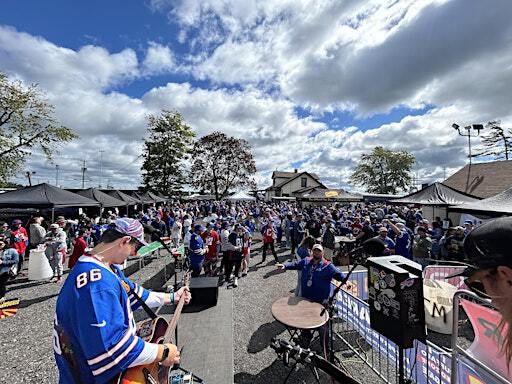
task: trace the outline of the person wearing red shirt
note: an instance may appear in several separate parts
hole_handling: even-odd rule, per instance
[[[78,237],[75,240],[73,246],[73,251],[69,258],[68,263],[68,269],[72,269],[75,264],[81,256],[85,254],[85,251],[87,247],[87,244],[84,238],[86,231],[85,229],[80,229],[78,233]]]
[[[15,249],[18,253],[19,257],[18,266],[18,273],[22,273],[23,262],[28,240],[28,235],[26,229],[22,225],[22,221],[18,219],[12,221],[10,241],[11,247]]]
[[[206,230],[201,236],[204,242],[207,247],[207,252],[205,255],[205,260],[203,266],[206,276],[211,277],[216,276],[217,272],[217,258],[218,260],[217,251],[218,246],[220,243],[220,238],[217,232],[211,228],[214,228],[210,222],[206,227]]]
[[[270,248],[273,255],[276,263],[279,261],[277,254],[275,250],[275,240],[277,236],[277,232],[272,219],[268,219],[267,223],[262,227],[261,232],[263,236],[263,240],[262,259],[261,263],[265,262],[268,248]]]

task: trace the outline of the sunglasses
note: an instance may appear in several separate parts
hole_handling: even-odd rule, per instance
[[[136,238],[132,236],[130,236],[131,240],[130,239],[130,243],[134,248],[135,253],[137,253],[144,245]]]
[[[472,280],[471,278],[467,278],[463,280],[465,281],[464,282],[469,289],[471,291],[482,297],[487,299],[491,299],[491,296],[486,292],[485,287],[482,281],[480,280]],[[492,277],[496,272],[496,271],[495,267],[488,272],[481,278],[482,280],[486,278]]]

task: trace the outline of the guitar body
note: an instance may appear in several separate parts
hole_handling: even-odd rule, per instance
[[[170,368],[163,366],[157,363],[147,365],[134,367],[130,368],[124,372],[118,381],[118,384],[153,384],[168,383],[169,371]],[[138,336],[142,338],[144,341],[152,343],[162,343],[169,324],[163,317],[158,317],[153,320],[149,319],[139,324]]]
[[[158,316],[157,318],[144,321],[139,324],[137,334],[140,338],[147,342],[159,344],[166,344],[171,342],[184,304],[183,296],[177,304],[172,320],[168,322],[162,317]],[[116,384],[169,384],[170,367],[163,366],[159,362],[146,365],[133,367],[128,369],[111,381]],[[183,284],[188,287],[190,279],[190,272],[184,275]]]

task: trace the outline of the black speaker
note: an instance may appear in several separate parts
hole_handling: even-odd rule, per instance
[[[423,291],[422,269],[420,265],[402,256],[385,256],[383,257],[372,257],[367,259],[368,274],[370,317],[370,323],[372,328],[398,345],[403,348],[412,348],[414,339],[425,341],[426,336]]]
[[[211,307],[217,305],[218,297],[218,277],[199,277],[191,279],[189,286],[191,292],[192,298],[188,306],[198,306]]]

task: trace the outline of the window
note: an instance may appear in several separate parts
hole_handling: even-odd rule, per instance
[[[301,180],[301,187],[303,188],[307,187],[307,177],[302,177]]]

